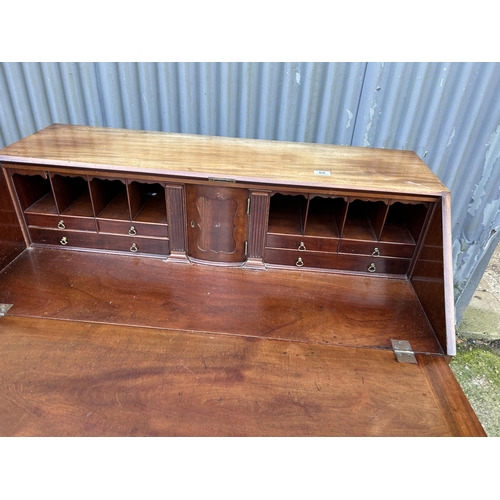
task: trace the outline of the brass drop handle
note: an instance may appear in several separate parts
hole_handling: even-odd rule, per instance
[[[296,266],[301,267],[304,265],[302,258],[299,257],[296,262]]]
[[[368,271],[372,273],[376,271],[376,267],[374,263],[371,263],[368,267]]]
[[[137,233],[137,232],[134,226],[131,226],[128,232],[129,235],[136,235]]]
[[[372,256],[377,257],[381,256],[380,255],[380,251],[379,248],[375,247],[372,253]]]
[[[63,220],[60,220],[57,225],[58,228],[61,229],[66,229],[66,228],[65,224]]]
[[[298,248],[299,251],[304,251],[306,250],[306,246],[305,246],[304,242],[301,242]]]
[[[136,252],[138,251],[138,248],[136,244],[134,243],[133,243],[130,248],[130,251],[135,253]]]
[[[67,245],[68,243],[68,241],[66,237],[62,237],[60,241],[61,244],[63,245]]]

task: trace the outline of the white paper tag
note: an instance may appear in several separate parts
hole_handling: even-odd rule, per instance
[[[318,170],[314,170],[314,175],[321,176],[331,176],[331,172],[330,171]]]

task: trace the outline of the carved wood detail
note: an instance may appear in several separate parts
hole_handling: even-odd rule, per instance
[[[267,230],[268,217],[269,211],[269,192],[252,192],[250,196],[250,204],[251,208],[248,251],[248,257],[253,258],[262,258]]]
[[[169,228],[169,236],[171,248],[172,251],[186,252],[186,233],[185,229],[186,223],[186,219],[184,209],[184,191],[182,186],[166,186],[166,192],[167,212]]]
[[[186,185],[186,191],[188,222],[188,255],[193,258],[215,262],[242,262],[246,259],[245,250],[245,242],[247,238],[248,219],[247,210],[248,189],[230,188],[219,186],[206,186]]]

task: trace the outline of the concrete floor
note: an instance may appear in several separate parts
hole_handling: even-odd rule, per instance
[[[451,367],[483,426],[488,436],[500,436],[500,245],[496,250],[472,299],[457,330],[457,356],[451,361]]]

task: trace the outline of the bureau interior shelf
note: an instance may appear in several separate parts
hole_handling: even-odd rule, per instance
[[[141,183],[133,180],[129,185],[130,200],[132,220],[140,222],[150,223],[167,224],[166,200],[164,187],[157,183]]]
[[[23,175],[14,173],[12,177],[20,204],[22,208],[26,213],[41,214],[57,214],[58,212],[53,192],[52,191],[49,179],[44,177],[44,174],[32,175]]]
[[[307,202],[306,198],[302,195],[290,195],[277,193],[272,196],[270,202],[268,232],[275,233],[295,235],[303,235],[304,231]]]
[[[89,189],[87,179],[77,176],[66,176],[55,174],[51,176],[51,182],[58,208],[59,215],[63,215],[81,217],[93,217],[93,212]]]
[[[90,181],[90,186],[94,203],[95,216],[98,218],[107,219],[130,220],[130,212],[125,183],[120,180],[115,180],[95,178]]]
[[[37,214],[59,214],[56,206],[54,197],[52,192],[48,192],[35,202],[24,210],[26,213]]]
[[[98,219],[105,219],[148,223],[155,224],[167,224],[167,218],[165,188],[159,183],[154,183],[95,177],[89,180],[86,176],[67,176],[52,173],[28,174],[13,173],[13,180],[24,214],[55,215],[78,217],[94,217]]]
[[[377,229],[376,224],[377,215],[381,219],[381,214],[385,209],[385,204],[382,202],[374,202],[357,200],[353,200],[348,205],[347,214],[342,233],[343,238],[348,239],[370,241],[374,242],[378,240],[376,233]]]
[[[95,176],[62,173],[51,169],[47,171],[16,171],[12,173],[13,184],[27,227],[30,244],[57,246],[95,251],[136,254],[166,258],[170,253],[165,186],[158,182],[142,181],[105,175]]]
[[[428,205],[417,200],[403,201],[392,199],[366,199],[357,196],[329,195],[311,193],[299,194],[291,194],[276,192],[271,195],[264,261],[271,265],[314,268],[406,276],[411,269],[411,260],[414,256],[427,213]]]
[[[387,242],[416,244],[425,219],[426,204],[407,204],[398,202],[370,201],[355,199],[347,201],[343,198],[336,198],[310,195],[286,195],[276,192],[271,198],[269,214],[268,233],[274,233],[337,238],[375,242],[380,241]]]
[[[425,222],[427,211],[427,205],[422,203],[418,204],[407,204],[400,202],[395,202],[389,205],[386,219],[385,220],[379,240],[383,242],[389,242],[415,244],[418,240]]]
[[[345,202],[342,198],[331,198],[316,196],[308,199],[307,216],[305,227],[304,235],[311,236],[331,238],[339,238],[338,220],[341,215],[344,208]]]

